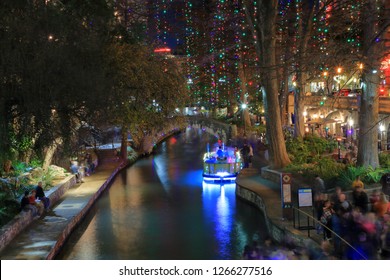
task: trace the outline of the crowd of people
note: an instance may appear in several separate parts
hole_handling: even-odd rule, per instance
[[[333,243],[333,253],[339,259],[390,259],[390,204],[385,193],[379,190],[374,190],[368,195],[359,176],[358,175],[352,183],[351,195],[348,197],[346,193],[342,191],[340,187],[336,187],[334,193],[330,194],[325,193],[319,188],[314,190],[314,205],[319,223],[317,225],[317,233],[324,234],[324,239]]]
[[[70,169],[71,173],[75,175],[77,183],[82,183],[84,182],[83,178],[86,176],[90,176],[94,171],[95,169],[95,165],[93,161],[92,157],[90,153],[86,153],[84,158],[80,160],[80,165],[78,161],[71,161]]]
[[[384,183],[382,190],[378,189],[374,189],[368,193],[361,179],[358,175],[352,183],[350,192],[344,192],[340,187],[336,187],[332,193],[327,193],[324,181],[320,176],[316,175],[314,181],[313,193],[314,201],[313,206],[316,214],[317,224],[317,233],[323,235],[323,241],[321,245],[322,250],[316,250],[308,246],[304,248],[298,248],[294,246],[273,245],[272,240],[268,237],[261,246],[256,242],[246,245],[242,254],[242,259],[334,259],[357,260],[367,259],[370,260],[390,260],[390,204],[385,191],[387,186]]]

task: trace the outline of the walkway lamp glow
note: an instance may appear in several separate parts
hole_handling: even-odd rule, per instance
[[[242,105],[241,103],[241,107],[243,111],[243,115],[244,129],[244,136],[246,136],[246,127],[245,112],[246,107],[247,109],[247,104],[243,103]]]
[[[379,147],[379,151],[382,151],[382,140],[383,136],[382,138],[383,132],[385,131],[385,127],[382,123],[379,127],[380,132]]]
[[[354,121],[355,120],[351,119],[348,121],[349,125],[349,133],[351,142],[352,144],[352,142],[353,136],[352,138],[353,132],[353,127]]]
[[[341,160],[341,142],[342,138],[340,137],[335,138],[337,139],[338,145],[338,159]]]

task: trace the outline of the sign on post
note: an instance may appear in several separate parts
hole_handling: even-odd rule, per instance
[[[280,179],[281,185],[281,196],[282,206],[283,218],[291,219],[292,217],[292,201],[291,180],[291,174],[289,173],[281,173],[281,181]]]
[[[302,189],[298,189],[298,207],[311,207],[312,205],[313,198],[312,197],[312,189],[310,188],[300,188]]]

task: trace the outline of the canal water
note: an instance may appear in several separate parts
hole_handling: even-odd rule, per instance
[[[245,245],[250,244],[255,240],[261,244],[267,235],[262,213],[253,206],[242,201],[235,196],[235,184],[216,185],[204,184],[202,176],[202,159],[208,143],[213,144],[218,140],[201,129],[187,128],[186,132],[171,137],[158,146],[154,155],[140,160],[119,174],[108,191],[102,195],[81,225],[72,235],[57,259],[120,260],[162,260],[166,259],[191,260],[203,259],[208,260],[240,259]]]

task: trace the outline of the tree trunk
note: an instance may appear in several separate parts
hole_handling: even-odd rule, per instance
[[[242,91],[241,98],[242,104],[247,104],[247,99],[246,97],[247,95],[246,78],[243,66],[243,64],[240,60],[239,64],[238,71],[241,83],[240,82],[241,93]],[[245,137],[248,131],[249,131],[251,127],[251,123],[249,113],[249,108],[239,108],[242,110],[242,114],[244,127],[244,135]]]
[[[281,75],[278,75],[279,79],[283,80],[283,81],[280,86],[281,90],[279,97],[279,102],[281,110],[281,119],[282,125],[288,126],[289,124],[289,117],[288,112],[289,114],[288,101],[289,93],[288,82],[289,78],[288,71],[288,67],[284,66]]]
[[[365,9],[363,17],[365,20],[363,42],[363,52],[365,60],[362,78],[363,84],[363,92],[361,98],[359,121],[359,139],[358,146],[357,165],[362,166],[370,166],[374,168],[379,167],[378,148],[378,114],[379,110],[378,87],[380,79],[379,75],[380,59],[381,56],[380,45],[374,40],[378,22],[376,4],[376,0],[369,0]],[[373,69],[377,69],[377,73],[374,73]]]
[[[42,168],[43,170],[47,170],[51,163],[55,153],[58,147],[62,142],[62,138],[58,138],[53,141],[53,142],[46,150]]]
[[[280,107],[278,96],[278,86],[276,64],[276,26],[275,22],[276,18],[278,2],[277,0],[270,0],[262,3],[262,12],[260,16],[264,19],[262,23],[261,38],[261,48],[262,52],[261,59],[261,69],[264,69],[261,74],[262,86],[262,91],[264,99],[267,134],[267,138],[269,145],[269,154],[270,164],[272,168],[282,168],[291,163],[287,153],[281,122]]]
[[[304,104],[304,77],[303,79],[304,74],[302,73],[298,73],[297,77],[298,85],[294,94],[294,114],[295,118],[294,131],[294,137],[298,139],[303,137],[305,132],[304,131],[304,118],[303,114]]]
[[[304,106],[305,86],[308,76],[307,72],[308,58],[307,59],[308,51],[308,47],[309,39],[311,38],[313,29],[313,21],[315,10],[316,9],[315,5],[305,5],[302,1],[300,9],[301,7],[303,11],[302,16],[298,20],[299,25],[298,29],[299,45],[298,43],[299,51],[297,57],[297,80],[298,86],[294,96],[294,113],[295,117],[294,134],[295,138],[303,138],[305,132],[304,129],[304,119],[303,112]]]
[[[364,82],[363,93],[361,97],[361,101],[359,119],[359,134],[357,162],[357,166],[370,166],[374,168],[379,167],[378,148],[378,133],[379,129],[378,118],[379,105],[377,95],[377,85],[369,81],[374,81],[371,79],[377,79],[379,83],[379,78],[377,75],[366,73],[362,78]]]
[[[125,161],[127,160],[127,130],[122,129],[121,134],[121,149],[120,147],[121,153],[121,159]]]

